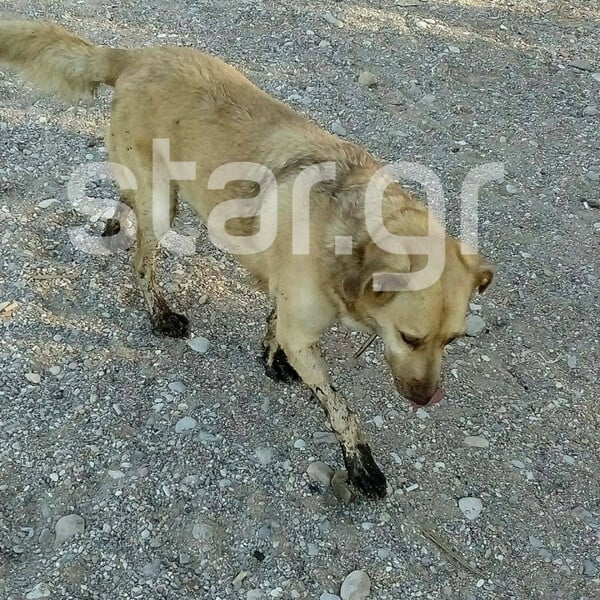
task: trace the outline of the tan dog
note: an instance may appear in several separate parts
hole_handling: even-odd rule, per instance
[[[210,178],[215,170],[228,163],[255,163],[267,167],[278,183],[277,227],[272,244],[256,253],[235,252],[241,263],[257,277],[275,304],[263,344],[268,372],[281,378],[297,374],[318,398],[342,447],[350,480],[367,495],[385,496],[387,482],[373,459],[357,416],[331,384],[318,345],[321,335],[337,320],[381,336],[398,391],[419,405],[438,400],[443,346],[464,333],[468,301],[475,290],[483,291],[492,279],[492,270],[477,254],[462,254],[460,244],[438,226],[428,227],[428,211],[397,184],[389,181],[383,195],[383,240],[395,236],[432,236],[442,242],[443,273],[431,285],[419,290],[388,291],[374,284],[374,273],[412,274],[423,268],[423,255],[410,251],[386,252],[371,238],[365,220],[365,195],[368,184],[382,166],[365,150],[325,132],[289,108],[261,91],[232,67],[215,58],[187,48],[114,49],[94,46],[51,23],[8,21],[0,22],[0,61],[16,69],[45,91],[71,96],[93,93],[100,83],[115,87],[108,144],[110,161],[126,166],[136,185],[119,176],[123,201],[137,216],[137,247],[134,264],[156,331],[175,337],[188,336],[188,319],[171,311],[154,278],[158,241],[175,215],[178,193],[205,221],[226,200],[254,197],[255,211],[245,217],[228,220],[226,234],[250,237],[262,227],[256,210],[267,205],[263,178],[252,182],[241,176],[230,185],[216,185]],[[331,162],[336,174],[310,187],[303,209],[308,209],[309,234],[305,252],[291,252],[296,207],[293,201],[294,184],[305,167]],[[176,162],[195,161],[194,179],[176,174]],[[107,224],[106,236],[119,234],[118,215]],[[343,254],[336,251],[339,235],[352,243]],[[170,148],[152,151],[155,139],[169,140]],[[158,188],[168,191],[162,204],[156,202]],[[167,215],[166,223],[156,215],[162,211]]]

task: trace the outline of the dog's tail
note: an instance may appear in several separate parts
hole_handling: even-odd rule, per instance
[[[6,20],[0,22],[0,63],[4,63],[20,73],[42,91],[72,98],[86,96],[93,94],[98,85],[103,83],[114,86],[116,81],[131,59],[135,51],[96,46],[53,23],[32,21]]]

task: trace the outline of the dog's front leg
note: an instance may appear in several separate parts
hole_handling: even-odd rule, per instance
[[[283,318],[285,312],[279,316],[277,324],[277,339],[285,353],[290,364],[296,371],[305,384],[309,386],[326,412],[331,426],[342,448],[349,479],[359,490],[369,496],[384,497],[386,493],[386,479],[374,460],[371,450],[365,439],[359,418],[348,406],[345,400],[329,382],[328,371],[317,342],[306,336],[306,327],[299,323],[294,327],[289,318]]]

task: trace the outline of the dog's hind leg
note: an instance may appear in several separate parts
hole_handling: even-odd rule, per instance
[[[267,330],[263,342],[263,350],[262,359],[267,376],[275,380],[281,381],[288,383],[299,380],[299,376],[295,369],[290,365],[284,352],[278,342],[276,337],[277,315],[276,309],[273,309],[267,319]]]
[[[159,248],[153,217],[151,192],[147,189],[138,191],[138,198],[136,204],[137,230],[137,247],[134,259],[134,266],[140,287],[148,306],[155,333],[177,338],[184,338],[189,336],[189,321],[185,316],[174,312],[170,309],[159,287],[156,277],[156,261]]]
[[[374,460],[370,447],[365,440],[360,421],[357,415],[349,409],[345,400],[329,382],[328,370],[318,345],[318,335],[308,335],[306,324],[301,322],[293,316],[298,312],[294,310],[283,310],[279,307],[279,313],[276,328],[276,336],[291,365],[312,391],[327,414],[331,426],[342,449],[349,479],[355,487],[368,496],[384,497],[386,493],[386,479]]]

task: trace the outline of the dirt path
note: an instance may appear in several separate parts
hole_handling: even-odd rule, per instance
[[[211,341],[207,354],[197,354],[183,342],[154,338],[131,276],[127,251],[108,257],[81,253],[70,240],[75,230],[97,234],[101,225],[68,204],[66,184],[76,166],[105,159],[102,137],[109,92],[94,103],[72,106],[38,96],[6,71],[0,77],[0,598],[156,598],[201,599],[319,598],[323,593],[339,594],[342,580],[354,568],[367,571],[373,599],[443,598],[590,599],[600,597],[599,357],[600,169],[600,12],[589,0],[323,2],[165,1],[96,2],[7,0],[0,15],[51,18],[97,42],[128,46],[170,43],[197,46],[231,62],[269,92],[388,160],[412,160],[434,169],[446,187],[452,231],[457,231],[460,188],[470,168],[501,161],[506,179],[483,188],[479,203],[481,249],[499,269],[494,285],[472,310],[486,321],[484,332],[450,347],[445,371],[450,400],[417,416],[396,396],[377,344],[352,367],[350,359],[365,337],[340,330],[327,337],[326,350],[336,382],[363,416],[378,459],[393,488],[386,501],[339,504],[330,492],[309,483],[306,467],[318,459],[339,468],[339,449],[329,441],[323,416],[302,386],[284,386],[265,378],[257,357],[268,306],[241,268],[209,245],[200,223],[184,211],[177,230],[198,237],[196,256],[164,255],[162,279],[175,304],[190,317],[194,333]],[[481,515],[469,521],[458,506],[465,496],[481,499]],[[112,185],[100,181],[87,189],[97,200],[115,197]],[[80,516],[58,522],[59,534],[83,531],[56,546],[54,529],[61,516]],[[374,74],[378,84],[367,88],[357,81],[362,70]]]

